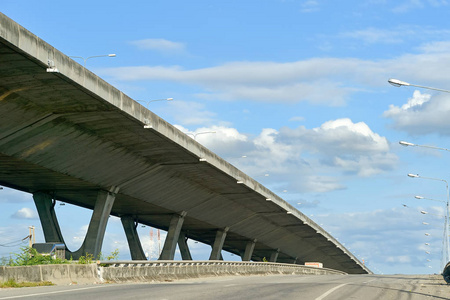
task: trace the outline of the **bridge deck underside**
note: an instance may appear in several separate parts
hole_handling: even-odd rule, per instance
[[[188,212],[183,225],[183,230],[189,238],[212,245],[217,230],[229,227],[224,249],[236,254],[243,253],[248,240],[257,240],[252,259],[258,261],[268,258],[275,249],[280,249],[278,262],[292,262],[296,257],[298,263],[309,261],[320,261],[327,267],[351,273],[367,273],[352,258],[325,235],[317,232],[318,225],[311,227],[312,221],[305,216],[301,221],[297,216],[302,214],[285,202],[280,206],[254,190],[267,191],[258,183],[249,179],[245,175],[128,97],[120,96],[121,104],[109,102],[85,87],[94,79],[101,85],[107,85],[84,68],[67,58],[67,63],[75,75],[86,77],[86,86],[82,86],[61,73],[47,73],[45,64],[0,38],[0,184],[30,193],[45,191],[51,193],[58,200],[92,209],[99,189],[106,189],[111,186],[120,186],[112,211],[114,216],[133,215],[140,223],[167,230],[172,214],[184,211]],[[143,116],[147,116],[156,129],[144,129]],[[238,176],[242,176],[254,186],[236,183]],[[108,87],[110,94],[119,94],[114,88]],[[199,161],[203,153],[208,158],[206,162]],[[286,207],[297,214],[287,214]],[[224,172],[223,168],[228,168],[231,172]],[[168,138],[169,133],[177,139]],[[213,159],[215,166],[208,162]],[[130,108],[135,114],[129,114]]]

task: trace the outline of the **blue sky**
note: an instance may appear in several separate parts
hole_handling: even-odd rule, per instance
[[[201,1],[80,1],[68,4],[59,1],[3,0],[0,11],[67,55],[86,57],[114,53],[117,57],[88,59],[87,67],[134,99],[146,101],[171,97],[175,100],[146,103],[148,108],[183,131],[194,133],[213,131],[217,133],[197,135],[197,140],[266,186],[309,216],[333,235],[376,273],[439,273],[441,266],[442,236],[444,205],[435,201],[414,199],[415,195],[446,201],[447,193],[445,182],[407,177],[407,172],[450,181],[446,167],[450,162],[450,153],[419,147],[402,147],[397,142],[404,140],[418,144],[449,148],[450,94],[409,87],[395,88],[386,82],[391,77],[421,85],[450,90],[450,29],[448,25],[450,1],[436,0],[299,1],[295,0]],[[26,236],[30,225],[36,225],[38,240],[43,238],[32,196],[5,189],[0,192],[0,257],[16,251],[18,246],[4,247]],[[86,210],[66,205],[56,207],[63,231],[72,249],[80,245],[90,216]],[[118,247],[124,259],[127,255],[124,235],[119,219],[111,218],[104,245],[105,254]],[[208,258],[210,248],[191,242],[194,259]],[[151,249],[149,228],[138,227],[146,250]]]

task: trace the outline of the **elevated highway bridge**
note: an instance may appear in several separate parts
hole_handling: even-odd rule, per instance
[[[210,260],[220,259],[223,250],[240,255],[244,261],[261,261],[265,258],[273,262],[304,264],[311,261],[323,263],[324,267],[354,274],[371,273],[361,262],[333,237],[310,219],[278,196],[212,152],[88,70],[4,15],[0,13],[0,185],[32,194],[40,217],[46,242],[64,242],[54,210],[55,199],[94,210],[85,240],[80,250],[67,252],[75,258],[87,252],[95,255],[100,252],[109,215],[121,218],[133,259],[140,260],[145,258],[136,230],[138,223],[166,230],[168,234],[160,259],[173,259],[177,244],[184,259],[191,259],[186,240],[192,239],[212,246]]]

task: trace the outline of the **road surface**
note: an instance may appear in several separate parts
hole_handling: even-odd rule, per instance
[[[241,276],[192,279],[167,282],[84,285],[75,285],[12,289],[0,289],[0,300],[7,299],[61,299],[70,300],[91,299],[96,300],[109,299],[148,299],[165,300],[194,299],[198,300],[207,299],[275,299],[279,300],[300,299],[323,300],[336,300],[361,299],[365,300],[378,299],[412,300],[429,299],[450,299],[450,285],[447,285],[440,275],[330,275],[316,276],[294,275],[271,275],[269,276]]]

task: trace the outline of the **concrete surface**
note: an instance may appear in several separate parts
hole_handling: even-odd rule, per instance
[[[0,185],[31,193],[47,193],[55,199],[90,209],[94,209],[98,193],[115,187],[120,188],[111,211],[111,215],[130,217],[142,224],[168,230],[172,217],[186,211],[181,233],[187,237],[213,246],[217,232],[229,228],[222,249],[243,256],[250,241],[255,243],[250,259],[257,262],[272,257],[279,249],[277,262],[302,264],[309,261],[322,262],[325,267],[351,273],[371,273],[368,269],[337,240],[302,213],[262,185],[245,174],[88,70],[4,15],[0,13]],[[57,68],[59,72],[46,72],[49,62]]]
[[[240,262],[207,261],[185,262],[161,261],[155,262],[142,261],[139,263],[120,263],[108,262],[88,264],[74,264],[46,265],[11,267],[0,267],[0,282],[4,282],[12,278],[17,282],[34,282],[49,281],[55,284],[87,284],[111,282],[140,282],[175,280],[193,278],[238,275],[295,274],[321,275],[338,274],[346,274],[339,271],[327,269],[322,269],[288,264],[266,263]]]
[[[109,267],[99,267],[99,277],[102,282],[114,282],[159,281],[206,277],[244,275],[242,276],[255,275],[282,274],[326,275],[335,274],[345,275],[344,272],[329,269],[319,268],[288,264],[252,262],[240,262],[206,261],[178,262],[168,261],[146,262],[140,262],[128,263],[112,262],[108,263]]]
[[[70,284],[75,283],[79,284],[96,283],[100,282],[98,274],[97,264],[63,264],[59,265],[45,265],[29,266],[7,267],[4,266],[0,267],[0,281],[3,282],[13,279],[17,282],[36,282],[49,281],[55,284]]]
[[[26,299],[47,300],[52,299],[77,300],[81,299],[112,300],[132,299],[197,300],[223,299],[228,300],[255,299],[266,300],[298,300],[329,300],[338,299],[345,300],[349,299],[364,300],[404,300],[449,299],[450,291],[450,286],[445,283],[441,276],[435,275],[325,275],[319,276],[297,275],[262,275],[260,276],[226,276],[190,279],[159,282],[82,285],[63,285],[16,289],[1,289],[0,294],[0,300],[21,298]]]

